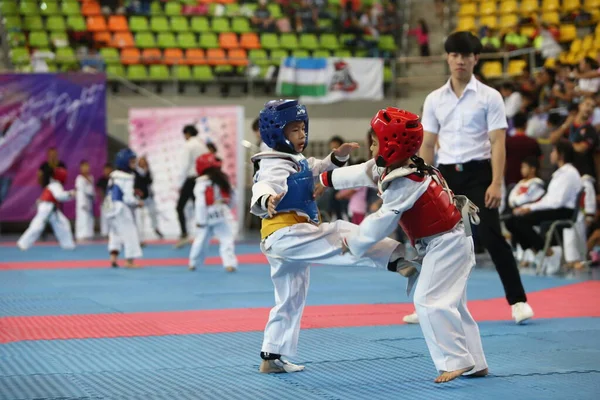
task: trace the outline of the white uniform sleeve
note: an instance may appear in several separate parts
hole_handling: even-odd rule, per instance
[[[266,205],[266,201],[269,196],[287,192],[287,178],[292,174],[297,172],[296,166],[293,161],[280,158],[265,158],[259,161],[260,167],[254,178],[254,183],[252,187],[252,195],[250,212],[262,218],[268,216]]]
[[[535,179],[530,181],[520,181],[511,191],[509,195],[509,206],[512,208],[519,207],[529,203],[533,203],[538,201],[543,197],[545,193],[545,189],[542,181],[538,179]],[[526,189],[522,188],[526,185]]]
[[[585,193],[584,202],[584,212],[586,216],[595,216],[596,212],[597,205],[596,200],[596,193],[593,181],[587,179],[583,181],[583,185]]]
[[[47,187],[50,191],[56,200],[60,202],[64,202],[72,199],[72,196],[70,192],[64,190],[64,189],[63,185],[59,182],[54,181],[56,182],[51,182]]]
[[[195,205],[195,209],[196,223],[199,225],[206,225],[208,221],[208,212],[206,202],[205,192],[211,183],[209,180],[204,179],[200,180],[197,180],[194,187]]]
[[[307,159],[309,166],[315,177],[324,172],[332,170],[343,165],[349,158],[349,156],[342,158],[337,158],[331,152],[327,157],[321,160],[312,157]],[[337,165],[334,159],[334,157],[337,161]]]
[[[569,200],[573,198],[573,194],[579,193],[581,191],[582,187],[581,179],[575,174],[567,173],[563,173],[553,178],[548,185],[548,189],[545,195],[538,201],[527,206],[533,211],[555,209],[566,207],[567,208],[577,207],[578,205],[569,204]]]
[[[329,174],[322,174],[320,178],[322,186],[330,186],[337,190],[348,189],[360,187],[366,187],[377,188],[377,183],[379,179],[378,169],[374,161],[372,159],[364,163],[336,169]]]
[[[382,197],[383,203],[379,210],[365,218],[359,226],[359,231],[354,235],[345,238],[346,244],[353,255],[360,257],[371,247],[375,244],[391,234],[396,228],[403,213],[411,208],[422,194],[426,191],[431,179],[430,176],[422,182],[415,182],[406,178],[399,178],[391,182],[381,197]]]
[[[431,133],[438,134],[440,129],[440,125],[438,120],[435,114],[435,103],[436,91],[428,95],[425,100],[423,108],[423,114],[421,120],[423,126],[423,130]]]
[[[123,194],[123,203],[124,203],[130,206],[135,206],[139,203],[135,196],[134,187],[134,179],[132,178],[130,179],[119,179],[119,183],[121,187]]]
[[[507,129],[508,126],[507,121],[505,107],[503,99],[501,95],[498,91],[494,90],[490,94],[488,100],[487,117],[486,115],[487,120],[488,132],[501,129]]]
[[[85,194],[90,197],[95,197],[96,192],[95,194],[94,180],[92,176],[91,178],[91,182],[86,179],[85,182]]]

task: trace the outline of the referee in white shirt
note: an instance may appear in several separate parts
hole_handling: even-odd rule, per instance
[[[503,98],[498,91],[476,80],[472,72],[478,61],[482,46],[478,38],[468,32],[457,32],[450,35],[444,44],[451,77],[445,85],[429,94],[425,100],[422,119],[424,138],[420,156],[428,163],[434,163],[435,144],[439,145],[437,162],[440,170],[454,193],[467,196],[479,207],[481,223],[477,228],[478,237],[490,254],[502,282],[508,302],[512,307],[512,315],[517,324],[534,316],[527,302],[526,296],[511,248],[503,236],[500,227],[498,208],[501,201],[505,162],[505,139],[507,123]]]
[[[184,210],[187,203],[190,199],[193,201],[195,200],[193,192],[197,175],[196,170],[196,160],[199,156],[208,152],[206,145],[197,138],[198,130],[192,125],[187,125],[182,129],[186,140],[183,151],[179,182],[180,188],[179,198],[177,204],[177,211],[181,232],[181,236],[180,240],[175,247],[181,247],[188,243],[188,234]]]

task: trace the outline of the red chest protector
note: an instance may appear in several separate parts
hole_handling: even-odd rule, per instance
[[[40,197],[40,201],[50,202],[56,204],[58,204],[58,202],[55,198],[51,191],[46,187],[47,188],[44,188]]]
[[[205,194],[205,201],[207,206],[213,205],[216,201],[219,201],[223,203],[228,204],[230,200],[230,194],[227,193],[227,194],[222,191],[218,191],[220,192],[220,198],[216,199],[215,198],[215,192],[213,184],[206,189]]]
[[[411,241],[413,245],[418,239],[443,233],[451,230],[462,219],[462,215],[456,207],[449,191],[445,185],[443,178],[436,173],[432,178],[427,189],[416,202],[412,208],[403,213],[400,221],[400,225]],[[422,182],[426,178],[413,173],[407,176],[407,178],[417,182]]]

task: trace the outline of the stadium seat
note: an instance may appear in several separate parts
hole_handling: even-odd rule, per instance
[[[45,16],[49,16],[61,14],[60,13],[59,7],[57,2],[52,2],[48,1],[41,4],[40,7],[41,14]]]
[[[221,33],[219,36],[219,44],[221,48],[226,49],[232,49],[239,48],[239,45],[237,37],[238,36],[234,33],[231,32],[227,33]]]
[[[133,47],[135,46],[135,42],[133,37],[131,33],[129,32],[116,32],[114,35],[113,40],[113,44],[115,47],[122,48],[126,48]]]
[[[33,31],[35,32],[30,32],[29,37],[29,44],[31,47],[38,48],[45,48],[49,47],[49,40],[46,32],[44,31]]]
[[[48,17],[46,24],[46,29],[50,31],[57,32],[63,32],[67,29],[64,18],[61,16],[57,16],[56,15]]]
[[[318,39],[317,41],[317,36],[313,34],[301,34],[299,44],[301,48],[309,50],[316,50],[319,46]]]
[[[476,28],[475,18],[469,16],[467,17],[462,17],[458,19],[456,30],[459,31],[474,31]]]
[[[249,60],[254,64],[260,66],[266,66],[270,64],[270,61],[266,51],[262,49],[254,49],[249,51],[248,56]]]
[[[67,27],[77,32],[82,32],[86,31],[86,23],[83,17],[79,15],[80,16],[68,16],[67,19]]]
[[[384,83],[391,83],[393,79],[393,76],[391,68],[387,66],[384,66]]]
[[[556,65],[556,59],[554,58],[548,58],[544,61],[544,65],[542,65],[546,68],[554,69]]]
[[[170,32],[171,28],[166,17],[152,17],[150,21],[150,29],[154,32],[160,33],[161,32]]]
[[[9,31],[12,30],[19,30],[22,28],[22,24],[21,17],[19,16],[8,16],[3,19],[5,29]]]
[[[560,22],[560,18],[558,13],[556,12],[545,12],[541,15],[541,19],[543,23],[544,22],[551,24],[558,25]]]
[[[137,64],[139,63],[141,58],[141,54],[139,50],[136,48],[126,48],[122,50],[121,51],[120,55],[121,59],[121,63],[125,65],[130,65]]]
[[[335,34],[331,34],[327,33],[328,34],[322,34],[320,38],[320,47],[324,49],[331,50],[336,50],[340,48],[340,47],[337,36]]]
[[[181,15],[181,8],[182,8],[181,4],[171,1],[165,4],[164,13],[168,16],[177,16]]]
[[[64,1],[66,2],[62,2],[61,11],[62,9],[62,14],[69,16],[74,16],[81,15],[81,11],[79,3],[75,2],[70,2]]]
[[[232,31],[236,33],[245,33],[253,31],[247,18],[237,17],[238,18],[233,18],[231,28]]]
[[[471,16],[475,16],[477,13],[477,4],[474,2],[470,3],[461,4],[459,10],[457,14],[460,17]]]
[[[502,63],[497,61],[488,61],[483,64],[482,69],[482,73],[485,77],[489,79],[498,78],[503,76]]]
[[[247,66],[248,64],[248,60],[246,51],[242,49],[232,49],[228,51],[228,60],[231,65],[240,67],[241,66]]]
[[[56,62],[61,65],[66,66],[74,65],[79,64],[73,48],[69,47],[64,47],[56,49]]]
[[[81,10],[81,14],[85,16],[98,16],[102,14],[100,5],[95,1],[86,1],[82,3]]]
[[[537,13],[539,5],[538,4],[538,0],[521,0],[520,6],[519,8],[521,12],[521,15],[525,16],[529,16],[533,14]]]
[[[174,16],[176,17],[171,17],[170,24],[171,30],[174,32],[188,32],[190,31],[190,27],[187,18],[180,16]]]
[[[160,49],[153,48],[150,49],[145,49],[143,50],[141,55],[141,59],[144,64],[155,64],[162,63],[163,58],[162,53]]]
[[[148,22],[146,18],[142,16],[131,16],[129,22],[129,28],[133,33],[149,31],[149,29]]]
[[[204,50],[195,48],[191,49],[186,50],[185,59],[186,57],[186,63],[190,65],[205,65],[206,63],[206,59]]]
[[[588,11],[600,8],[600,0],[584,0],[583,8]]]
[[[331,57],[331,54],[329,50],[322,49],[318,49],[314,51],[312,55],[315,58],[326,58]]]
[[[485,1],[480,4],[479,10],[479,14],[482,16],[492,15],[496,14],[497,10],[495,1]]]
[[[586,51],[587,52],[593,50],[594,46],[593,41],[594,43],[594,36],[592,35],[586,35],[583,40],[582,45],[582,51]]]
[[[5,17],[12,16],[16,16],[20,14],[19,12],[19,8],[16,2],[12,1],[3,0],[0,4],[0,14]]]
[[[110,31],[117,32],[124,32],[129,31],[129,28],[128,23],[126,17],[117,15],[113,15],[109,17],[108,22],[108,27]]]
[[[512,60],[509,62],[508,69],[508,75],[512,77],[521,75],[523,70],[527,65],[527,62],[524,60]]]
[[[117,77],[121,77],[122,78],[126,76],[126,72],[124,66],[120,64],[113,64],[111,65],[107,65],[106,70],[107,75],[109,80],[114,80],[116,76]]]
[[[191,30],[194,32],[199,33],[210,32],[210,28],[208,20],[206,17],[202,17],[196,16],[191,19]]]
[[[215,78],[210,67],[206,65],[197,65],[192,68],[192,72],[193,80],[203,82],[209,82],[214,81]]]
[[[228,32],[232,31],[229,25],[229,21],[227,18],[219,17],[215,17],[217,18],[213,18],[212,22],[211,27],[212,32],[217,33],[221,33]]]
[[[170,49],[165,49],[164,54],[164,60],[165,64],[170,65],[179,65],[184,64],[185,60],[185,58],[182,50],[178,48],[168,48]]]
[[[560,26],[560,42],[565,43],[565,42],[569,42],[573,40],[577,37],[577,29],[575,25],[569,24],[564,24]]]
[[[296,49],[292,51],[291,56],[297,58],[308,58],[310,57],[310,53],[306,50],[300,49]]]
[[[29,16],[24,18],[24,25],[25,29],[29,31],[38,30],[42,30],[44,29],[44,25],[40,16]]]
[[[49,36],[50,42],[56,47],[64,47],[68,46],[69,42],[68,36],[66,32],[62,31],[60,32],[51,32]]]
[[[582,49],[582,40],[580,39],[576,39],[572,41],[569,48],[569,52],[572,53],[577,53],[581,51]]]
[[[212,66],[219,65],[224,65],[228,64],[228,63],[226,55],[225,50],[218,48],[211,48],[206,50],[206,55],[207,63]]]
[[[291,33],[284,33],[280,35],[279,40],[280,47],[284,49],[291,50],[297,49],[299,45],[298,42],[297,37],[295,34]]]
[[[177,47],[177,42],[173,33],[169,32],[163,32],[158,34],[157,40],[157,44],[159,48],[168,48]]]
[[[120,56],[118,51],[114,48],[111,48],[107,47],[105,48],[101,48],[99,52],[99,53],[102,57],[107,65],[114,64],[119,64],[120,62]]]
[[[199,47],[204,49],[215,48],[213,49],[219,48],[219,46],[218,39],[216,34],[211,32],[207,32],[200,35]]]
[[[127,79],[131,80],[132,81],[143,81],[147,80],[148,77],[146,67],[142,65],[132,65],[127,68]]]
[[[167,81],[170,79],[170,75],[168,67],[165,65],[150,65],[149,68],[149,72],[148,79],[152,81]]]
[[[334,52],[334,57],[341,58],[347,58],[352,56],[351,52],[349,50],[343,49],[339,49],[335,51]]]
[[[25,16],[29,16],[38,15],[40,10],[39,10],[37,2],[27,1],[21,1],[19,4],[19,11],[21,15]]]
[[[87,30],[91,32],[97,32],[104,31],[108,30],[108,29],[105,18],[102,16],[92,16],[87,18]]]
[[[282,59],[283,59],[289,56],[289,54],[287,50],[279,49],[278,49],[271,51],[270,57],[271,59],[271,65],[280,65]]]
[[[247,50],[253,49],[257,49],[261,48],[261,43],[256,33],[245,33],[241,35],[240,43],[240,47],[241,47]]]
[[[153,34],[148,32],[140,32],[142,33],[137,33],[135,36],[135,43],[138,48],[151,48],[156,47],[156,44],[155,39]]]
[[[500,7],[499,12],[502,14],[512,14],[516,13],[519,9],[518,4],[516,0],[505,0],[500,2]]]
[[[29,50],[28,52],[27,48],[21,47],[17,47],[10,50],[10,56],[12,64],[17,65],[21,65],[28,64],[30,60]]]
[[[263,33],[260,37],[260,41],[261,47],[267,49],[267,50],[278,49],[281,47],[279,41],[279,39],[277,35],[273,33]]]
[[[521,35],[524,35],[525,37],[532,38],[536,32],[536,28],[532,26],[522,26],[520,30]]]
[[[193,33],[189,32],[184,32],[186,33],[179,33],[177,37],[178,48],[179,47],[185,49],[197,48],[198,46],[195,35]]]
[[[558,11],[560,7],[560,3],[559,0],[543,0],[542,3],[541,8],[542,12],[549,12]]]
[[[240,5],[237,3],[230,3],[232,4],[227,4],[225,7],[225,14],[228,16],[232,16],[239,15],[240,13]]]
[[[563,0],[562,3],[562,12],[567,13],[569,13],[580,9],[582,6],[579,0]]]
[[[397,50],[397,46],[394,37],[391,35],[381,35],[379,39],[378,46],[379,49],[385,51],[395,52]]]
[[[486,26],[492,29],[496,29],[498,24],[497,23],[497,17],[494,15],[491,15],[487,16],[481,17],[479,23],[481,27]]]
[[[183,81],[188,81],[192,80],[192,73],[190,67],[186,65],[178,65],[173,67],[172,71],[172,75],[176,80]]]

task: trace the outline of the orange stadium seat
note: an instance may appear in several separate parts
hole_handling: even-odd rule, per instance
[[[107,31],[103,31],[105,32],[96,32],[94,35],[94,42],[98,45],[106,47],[113,47],[113,41],[111,33]]]
[[[213,66],[216,65],[227,65],[228,63],[226,55],[225,50],[221,49],[207,49],[206,53],[206,57],[208,64]]]
[[[108,29],[107,27],[105,18],[102,16],[92,16],[87,18],[87,30],[91,32],[98,32],[105,31]]]
[[[121,55],[121,63],[125,65],[139,64],[141,56],[140,51],[136,48],[126,48],[121,51],[120,57]]]
[[[176,48],[171,48],[169,49],[165,49],[164,54],[164,63],[168,65],[183,65],[185,60],[184,55],[182,49]]]
[[[81,11],[82,15],[87,16],[96,16],[101,15],[101,8],[99,4],[95,1],[87,1],[82,4]]]
[[[131,33],[129,32],[117,32],[114,34],[113,41],[113,47],[124,48],[135,47],[135,44],[134,39]]]
[[[245,50],[241,49],[231,49],[228,53],[228,59],[230,64],[236,66],[244,66],[248,65],[248,63],[247,54]]]
[[[205,65],[206,63],[206,59],[205,55],[204,50],[200,49],[187,49],[185,55],[186,63],[189,65]]]
[[[129,31],[128,22],[126,17],[125,16],[117,15],[113,15],[109,17],[108,22],[108,27],[110,31],[117,32],[124,32]]]
[[[162,64],[163,62],[162,53],[160,49],[154,48],[150,48],[148,49],[144,49],[141,56],[142,62],[145,64]]]
[[[234,49],[240,47],[238,42],[237,35],[234,33],[221,33],[219,37],[219,44],[221,48],[228,49]]]
[[[257,34],[255,33],[245,33],[241,35],[240,46],[245,49],[257,49],[261,48],[260,40],[259,39]]]

